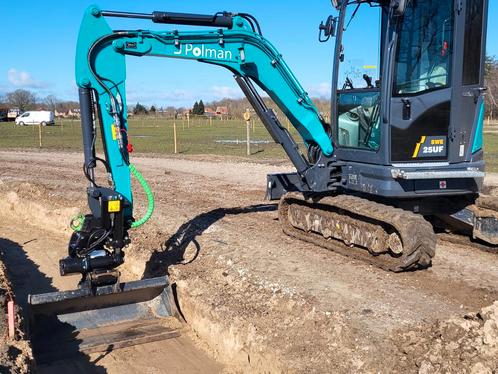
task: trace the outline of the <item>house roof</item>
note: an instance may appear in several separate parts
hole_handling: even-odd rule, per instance
[[[229,114],[228,107],[226,106],[218,106],[216,109],[216,113],[219,114]]]

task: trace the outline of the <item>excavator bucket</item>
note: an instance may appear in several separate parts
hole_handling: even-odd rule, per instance
[[[99,287],[95,294],[86,289],[46,293],[28,296],[29,320],[28,327],[34,354],[39,364],[69,357],[79,353],[108,352],[114,349],[177,337],[181,327],[168,279],[166,276],[135,281],[120,283],[116,286]]]

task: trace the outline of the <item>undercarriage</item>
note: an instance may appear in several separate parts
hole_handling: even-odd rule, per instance
[[[436,240],[458,243],[463,241],[485,251],[497,252],[498,199],[490,196],[482,196],[473,204],[469,205],[453,214],[426,215],[352,195],[340,194],[324,197],[303,197],[302,193],[293,192],[283,195],[279,204],[279,217],[284,232],[290,236],[376,266],[385,270],[396,272],[418,270],[430,267],[436,251]],[[446,203],[452,204],[449,198]]]
[[[421,269],[429,267],[436,248],[436,237],[431,225],[420,215],[358,197],[346,195],[340,195],[318,199],[306,199],[296,193],[289,193],[282,197],[279,206],[279,216],[284,232],[291,236],[326,248],[350,257],[370,263],[383,269],[396,272]]]

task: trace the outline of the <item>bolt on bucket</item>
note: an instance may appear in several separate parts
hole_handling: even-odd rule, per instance
[[[114,286],[98,287],[95,292],[85,288],[68,291],[53,292],[28,296],[29,320],[28,328],[34,354],[38,363],[48,362],[74,355],[79,352],[88,353],[109,351],[114,349],[176,337],[180,335],[181,324],[177,317],[178,313],[175,306],[168,277],[160,277],[122,283]]]

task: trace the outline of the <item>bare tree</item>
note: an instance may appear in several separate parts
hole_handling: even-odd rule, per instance
[[[31,92],[27,90],[21,89],[17,90],[9,93],[7,93],[6,97],[7,101],[11,106],[19,108],[23,112],[29,109],[36,104],[36,96]]]
[[[164,109],[164,111],[166,116],[170,118],[177,118],[177,108],[176,108],[172,106],[169,106]]]
[[[486,67],[485,71],[487,91],[486,94],[486,103],[488,114],[492,120],[494,115],[498,109],[498,61],[493,57],[486,57]]]
[[[70,101],[58,101],[56,104],[56,109],[61,112],[65,112],[79,108],[79,104],[78,102]]]
[[[52,95],[48,95],[44,100],[44,104],[46,105],[48,110],[55,112],[57,105],[59,102],[59,101],[56,96]]]

